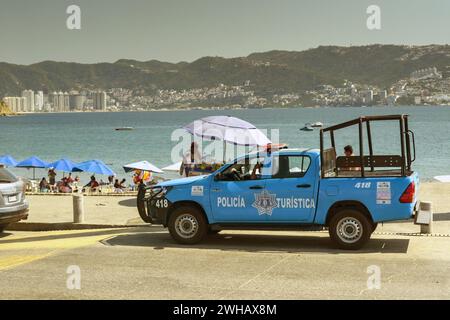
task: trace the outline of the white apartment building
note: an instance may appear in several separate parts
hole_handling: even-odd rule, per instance
[[[37,91],[35,94],[34,99],[35,111],[41,111],[43,110],[44,102],[44,96],[43,91]]]
[[[22,91],[22,97],[26,98],[26,106],[24,112],[34,112],[35,110],[35,95],[33,90],[26,90]]]
[[[50,94],[49,95],[49,102],[53,107],[53,111],[56,112],[66,112],[70,110],[70,98],[68,93],[60,91],[61,92],[54,92]]]
[[[28,103],[27,99],[24,97],[4,97],[3,100],[7,106],[11,109],[12,112],[26,112],[26,110]]]

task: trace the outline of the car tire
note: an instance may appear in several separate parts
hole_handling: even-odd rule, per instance
[[[0,227],[0,233],[3,233],[6,228],[8,225],[9,224],[1,224]]]
[[[338,248],[348,250],[357,250],[364,246],[370,238],[371,234],[373,231],[373,224],[363,213],[355,209],[342,209],[332,216],[329,225],[329,231],[330,237],[333,242]]]
[[[378,225],[378,223],[372,223],[372,233],[375,232],[376,229]]]
[[[202,212],[197,208],[193,206],[180,206],[174,210],[171,214],[169,218],[168,227],[170,233],[173,239],[177,242],[181,244],[195,244],[200,242],[206,235],[208,231],[208,224]]]

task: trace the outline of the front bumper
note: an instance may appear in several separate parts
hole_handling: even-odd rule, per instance
[[[153,193],[152,187],[141,187],[139,190],[137,200],[137,206],[139,213],[144,222],[155,224],[161,224],[166,225],[168,213],[172,204],[163,194],[157,193]]]

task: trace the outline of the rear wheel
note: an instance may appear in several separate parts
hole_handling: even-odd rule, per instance
[[[194,244],[200,242],[204,238],[207,233],[208,229],[208,225],[206,220],[204,216],[201,211],[197,208],[192,206],[182,206],[175,209],[170,216],[168,224],[169,231],[174,240],[182,244]]]
[[[370,238],[370,236],[374,229],[370,220],[360,211],[353,209],[342,209],[331,218],[329,225],[329,233],[332,240],[339,248],[349,250],[356,250],[361,248]]]

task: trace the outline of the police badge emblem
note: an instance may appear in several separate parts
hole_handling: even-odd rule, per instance
[[[271,194],[266,190],[265,190],[258,194],[255,194],[255,200],[252,206],[258,210],[259,215],[263,215],[265,214],[271,216],[272,214],[273,209],[278,207],[277,201],[276,198],[276,194]]]

